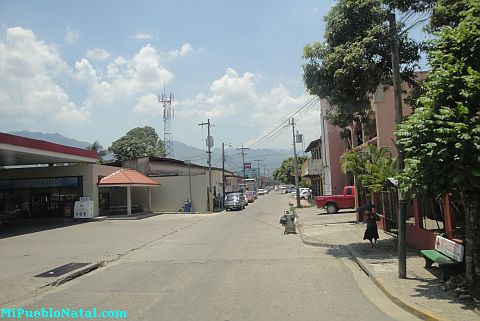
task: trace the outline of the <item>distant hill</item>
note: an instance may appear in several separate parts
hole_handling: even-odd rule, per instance
[[[35,139],[42,140],[58,144],[79,148],[86,148],[90,143],[69,138],[57,133],[52,134],[39,132],[33,132],[25,130],[26,131],[17,131],[9,132],[9,134],[30,138]]]
[[[245,162],[250,162],[253,169],[257,170],[258,164],[255,160],[261,160],[260,165],[260,171],[263,176],[264,170],[270,173],[281,165],[283,159],[293,156],[293,151],[278,149],[254,149],[246,151]],[[90,143],[69,138],[57,133],[52,134],[39,132],[26,131],[17,131],[9,132],[9,134],[36,139],[78,148],[86,148]],[[207,158],[206,149],[197,148],[178,141],[174,141],[173,146],[174,154],[173,158],[183,160],[190,160],[196,164],[207,166]],[[242,172],[242,159],[240,151],[235,148],[225,148],[225,155],[226,160],[224,168],[240,173]],[[212,151],[212,166],[220,168],[222,167],[221,147],[215,147]],[[265,169],[263,166],[263,161],[265,161]],[[248,170],[247,174],[251,174]],[[109,159],[108,155],[106,158]]]

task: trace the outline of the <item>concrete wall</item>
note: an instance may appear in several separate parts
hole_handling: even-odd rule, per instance
[[[151,177],[162,185],[151,188],[152,198],[152,210],[158,212],[177,211],[182,208],[185,201],[190,198],[189,193],[189,176],[170,176],[166,177]],[[206,179],[208,182],[208,178],[203,175],[191,176],[192,186],[192,201],[193,211],[204,212],[207,210],[207,188]]]
[[[377,132],[377,146],[379,147],[388,146],[394,158],[397,156],[397,151],[394,144],[395,138],[396,123],[395,119],[396,115],[394,94],[393,87],[391,86],[384,90],[383,88],[379,88],[372,103],[372,108],[375,113]],[[404,101],[408,96],[412,88],[404,82],[401,87],[403,91],[402,98],[402,112],[403,116],[411,114],[412,110],[410,106]],[[419,80],[425,79],[427,75],[425,72],[416,72],[416,79]]]

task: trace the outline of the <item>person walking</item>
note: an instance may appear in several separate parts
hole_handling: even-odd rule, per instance
[[[286,215],[283,215],[280,219],[279,223],[284,227],[284,231],[283,234],[287,234],[287,227],[288,219]]]
[[[363,239],[365,240],[369,240],[370,244],[370,247],[377,247],[377,240],[379,239],[376,214],[372,211],[375,207],[375,206],[371,204],[367,204],[367,205],[361,207],[356,210],[359,211],[359,212],[363,210],[367,210],[367,216],[365,221],[367,226],[364,235]]]

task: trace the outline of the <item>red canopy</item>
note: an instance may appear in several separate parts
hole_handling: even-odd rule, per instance
[[[137,171],[129,169],[120,169],[109,175],[101,179],[98,185],[101,186],[151,186],[160,185],[159,183]]]

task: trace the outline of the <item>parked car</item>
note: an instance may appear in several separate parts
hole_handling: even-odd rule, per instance
[[[308,188],[300,188],[300,198],[302,199],[309,200],[312,195],[312,190]]]
[[[226,210],[239,209],[244,209],[246,201],[243,193],[229,193],[225,198],[225,208]]]
[[[337,213],[339,209],[351,208],[355,207],[355,186],[345,186],[344,190],[342,195],[337,195],[317,196],[315,200],[317,208],[321,208],[324,207],[328,214],[332,214]]]
[[[311,196],[312,191],[308,188],[301,188],[299,189],[300,199],[303,199],[308,200]],[[296,197],[296,190],[294,189],[291,193],[294,196],[292,197]]]
[[[247,198],[248,203],[253,203],[255,199],[255,196],[253,192],[249,191],[248,190],[245,194],[246,196],[246,200]]]
[[[290,185],[288,186],[287,186],[285,194],[286,193],[290,193],[294,192],[296,188],[295,187],[294,185]]]
[[[265,195],[267,193],[266,190],[262,189],[258,189],[257,192],[258,195]]]
[[[247,192],[243,193],[244,199],[244,205],[246,206],[250,205],[249,204],[246,193]]]

